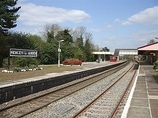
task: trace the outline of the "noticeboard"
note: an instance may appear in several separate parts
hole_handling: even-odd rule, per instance
[[[10,49],[10,56],[13,57],[11,56],[20,57],[37,57],[37,50],[21,49],[11,48]]]

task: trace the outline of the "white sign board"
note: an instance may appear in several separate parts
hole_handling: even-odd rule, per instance
[[[37,50],[21,49],[11,48],[10,49],[10,56],[21,57],[37,57]]]

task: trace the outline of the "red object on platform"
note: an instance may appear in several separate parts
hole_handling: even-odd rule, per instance
[[[110,57],[110,62],[116,62],[117,61],[117,57],[113,56]]]

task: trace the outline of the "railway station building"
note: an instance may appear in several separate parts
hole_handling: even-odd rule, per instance
[[[156,42],[154,43],[142,46],[137,48],[138,52],[138,55],[142,55],[142,59],[146,61],[150,64],[153,64],[157,59],[158,61],[158,42]]]
[[[149,44],[139,47],[136,49],[115,49],[115,51],[113,52],[93,52],[94,55],[98,55],[98,60],[106,60],[105,57],[107,55],[111,57],[115,57],[117,60],[117,61],[124,58],[125,55],[130,56],[134,58],[139,57],[140,59],[145,61],[149,63],[149,64],[153,64],[157,59],[158,61],[158,42],[154,42],[156,43]],[[100,57],[104,57],[103,59]]]

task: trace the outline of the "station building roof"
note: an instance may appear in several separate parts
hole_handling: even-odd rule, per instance
[[[138,52],[138,54],[143,54],[147,55],[154,52],[158,52],[158,42],[156,42],[154,43],[145,45],[137,48]]]

